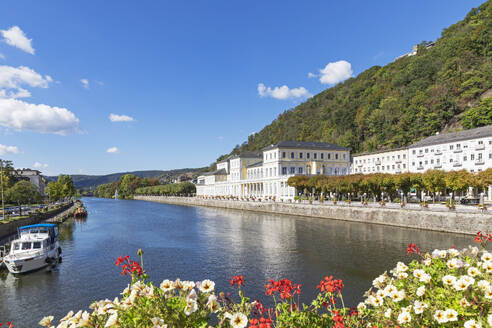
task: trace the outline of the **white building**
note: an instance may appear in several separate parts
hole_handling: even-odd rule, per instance
[[[295,197],[295,188],[287,186],[287,181],[289,177],[297,175],[348,175],[350,168],[350,149],[329,143],[285,141],[263,148],[261,154],[249,153],[231,156],[225,160],[217,163],[217,170],[203,175],[198,178],[197,189],[197,196],[228,196],[251,197],[274,197],[278,199],[287,199]]]
[[[397,149],[370,153],[364,153],[353,156],[353,164],[351,168],[351,174],[387,173],[392,173],[392,174],[408,172],[409,168],[408,163],[408,148]]]
[[[424,172],[430,169],[437,169],[449,171],[465,169],[470,172],[479,172],[492,167],[492,125],[474,129],[443,134],[438,134],[424,139],[414,144],[409,147],[409,162],[410,172]]]
[[[17,169],[16,168],[15,173],[19,178],[30,181],[32,185],[34,185],[38,191],[42,195],[44,195],[44,191],[46,186],[45,179],[41,176],[41,172],[37,170],[28,169],[24,168],[25,169]]]

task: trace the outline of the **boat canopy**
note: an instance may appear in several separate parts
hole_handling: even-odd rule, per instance
[[[38,228],[43,227],[48,228],[52,228],[56,227],[56,224],[34,224],[36,225],[31,225],[19,227],[19,230],[21,230],[33,228]]]

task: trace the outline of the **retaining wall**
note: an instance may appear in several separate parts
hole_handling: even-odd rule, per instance
[[[193,206],[201,206],[252,211],[279,214],[302,216],[377,224],[445,232],[464,234],[476,234],[477,231],[492,232],[492,213],[479,213],[441,212],[429,210],[419,210],[357,207],[329,205],[273,202],[256,202],[221,200],[203,199],[192,197],[141,196],[135,196],[134,199],[171,204]]]
[[[0,223],[0,240],[6,237],[17,233],[17,229],[22,226],[36,224],[49,219],[56,216],[61,213],[69,209],[73,206],[73,203],[69,203],[55,210],[45,213],[38,213],[26,218],[21,219],[13,221],[6,223]]]

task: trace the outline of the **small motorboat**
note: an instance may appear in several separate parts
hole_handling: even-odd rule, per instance
[[[84,206],[80,207],[79,207],[75,210],[74,215],[75,218],[86,218],[87,216],[87,211]]]
[[[18,238],[12,241],[9,254],[3,257],[3,261],[9,271],[14,274],[24,273],[40,269],[49,266],[54,266],[61,261],[61,249],[58,242],[58,227],[54,224],[36,224],[18,228]]]

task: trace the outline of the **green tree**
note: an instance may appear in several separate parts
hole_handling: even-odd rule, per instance
[[[435,203],[435,199],[436,193],[440,192],[444,192],[446,186],[445,177],[446,175],[444,171],[438,170],[427,170],[422,176],[422,183],[424,188],[428,191],[432,193],[433,199],[433,203]]]
[[[45,193],[48,194],[51,201],[57,201],[63,198],[62,186],[57,182],[56,181],[52,181],[48,183],[45,189]]]
[[[465,170],[461,170],[459,171],[451,171],[446,174],[445,179],[446,187],[452,191],[452,199],[454,200],[455,196],[455,192],[462,192],[466,191],[469,186],[471,186],[471,177],[470,173]]]
[[[19,207],[19,215],[22,215],[22,205],[30,204],[34,202],[39,202],[41,199],[41,195],[36,189],[29,181],[21,180],[8,189],[6,194],[9,201],[18,205]]]

